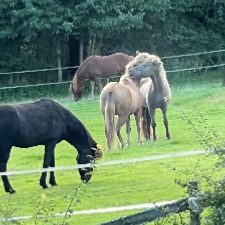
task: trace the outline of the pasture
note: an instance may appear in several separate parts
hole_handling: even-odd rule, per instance
[[[212,174],[212,166],[215,161],[215,157],[207,157],[203,155],[197,155],[141,162],[136,162],[111,166],[105,166],[94,168],[93,177],[88,184],[82,186],[77,170],[56,171],[55,174],[58,185],[44,190],[39,185],[40,173],[10,176],[10,181],[18,193],[12,195],[6,194],[2,186],[0,190],[0,217],[33,216],[30,220],[17,221],[23,224],[63,224],[64,220],[68,224],[95,225],[137,212],[142,210],[135,210],[97,214],[89,214],[68,216],[65,220],[63,216],[50,216],[57,213],[65,212],[70,204],[73,197],[74,199],[69,212],[75,211],[93,209],[122,206],[179,199],[186,196],[186,190],[175,184],[174,180],[200,179],[200,186],[204,188],[204,181],[201,174]],[[103,119],[100,109],[99,98],[89,102],[86,95],[80,102],[75,102],[71,96],[54,99],[74,113],[86,126],[95,140],[102,144],[104,149],[104,157],[97,163],[125,159],[202,149],[201,140],[187,119],[180,117],[184,112],[197,129],[203,131],[207,137],[212,137],[209,142],[214,143],[213,136],[209,130],[215,130],[220,137],[224,139],[225,90],[222,86],[222,71],[201,73],[193,78],[181,78],[179,82],[171,81],[172,99],[168,107],[168,119],[170,128],[171,140],[166,140],[161,111],[156,110],[156,129],[158,139],[155,143],[151,141],[138,145],[134,117],[131,115],[131,146],[122,150],[106,151],[106,142]],[[8,164],[8,171],[32,169],[41,168],[44,150],[43,145],[26,149],[13,148]],[[65,166],[76,165],[76,161],[73,147],[64,141],[56,146],[56,166]],[[2,224],[10,224],[13,222],[0,220]],[[44,215],[43,219],[38,219],[37,215]],[[121,135],[125,135],[124,130]]]

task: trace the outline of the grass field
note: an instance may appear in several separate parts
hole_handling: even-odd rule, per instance
[[[65,212],[70,204],[72,198],[75,194],[75,198],[69,210],[74,211],[131,205],[146,203],[179,199],[187,196],[186,191],[174,182],[175,179],[185,181],[192,179],[198,179],[201,187],[205,188],[202,174],[212,174],[212,166],[216,160],[215,156],[208,157],[204,155],[180,157],[150,161],[129,163],[95,168],[92,179],[88,184],[80,186],[81,182],[77,170],[71,171],[57,171],[56,176],[58,186],[43,190],[39,187],[39,180],[40,174],[18,175],[9,177],[12,185],[18,193],[12,195],[5,194],[2,186],[0,190],[0,217],[32,216],[31,220],[18,221],[22,224],[63,224],[64,217],[51,217],[50,215],[61,212]],[[180,82],[171,82],[172,100],[168,109],[168,115],[171,140],[166,141],[161,112],[157,110],[157,142],[145,142],[138,146],[134,117],[132,117],[131,146],[123,150],[111,151],[106,151],[103,119],[99,107],[99,100],[88,101],[86,96],[80,103],[75,103],[70,96],[54,99],[70,110],[83,122],[97,142],[104,146],[104,158],[98,163],[113,160],[125,159],[202,149],[201,143],[202,139],[194,130],[188,119],[194,124],[194,128],[204,134],[212,145],[216,144],[215,135],[211,131],[215,131],[219,137],[223,138],[225,129],[224,125],[225,95],[225,90],[222,86],[222,80],[211,74],[204,74],[195,79],[189,78]],[[43,146],[25,149],[13,148],[8,165],[8,171],[42,168]],[[140,211],[141,210],[132,210],[128,211],[85,215],[77,215],[66,218],[67,224],[95,225]],[[61,142],[56,149],[56,166],[62,166],[75,165],[76,150],[66,142]],[[36,219],[37,214],[45,215],[45,219]],[[4,224],[10,224],[13,222],[0,220]],[[122,134],[125,138],[125,128]]]

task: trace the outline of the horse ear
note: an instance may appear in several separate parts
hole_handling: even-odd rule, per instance
[[[153,61],[153,65],[157,66],[157,67],[163,64],[162,63],[161,61]]]
[[[141,53],[139,51],[136,51],[136,56],[137,56]]]

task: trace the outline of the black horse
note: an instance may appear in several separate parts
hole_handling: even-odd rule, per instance
[[[56,102],[49,99],[40,99],[42,100],[32,103],[20,104],[0,106],[0,172],[7,172],[7,163],[10,156],[11,148],[14,146],[24,148],[40,145],[45,145],[45,151],[43,164],[43,168],[55,167],[55,162],[54,149],[58,143],[64,140],[66,141],[76,148],[78,152],[77,159],[77,163],[82,164],[89,163],[98,158],[102,158],[102,153],[101,148],[92,137],[81,121],[76,118],[71,112]],[[88,182],[91,178],[91,173],[94,169],[90,167],[89,168],[79,169],[81,180]],[[6,175],[2,175],[2,179],[5,191],[13,194],[15,191],[12,187]],[[48,188],[46,181],[47,172],[43,172],[40,178],[40,185],[44,188]],[[49,182],[52,186],[57,185],[54,174],[51,170]]]

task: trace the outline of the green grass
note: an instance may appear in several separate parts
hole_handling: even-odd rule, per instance
[[[180,157],[144,162],[140,162],[95,168],[92,180],[81,188],[72,205],[71,210],[75,211],[82,210],[121,206],[178,199],[186,197],[186,190],[175,184],[174,180],[198,179],[201,187],[205,188],[202,174],[210,174],[217,157],[206,157],[202,155]],[[168,109],[169,126],[172,139],[167,142],[161,113],[158,109],[156,115],[158,142],[145,142],[141,145],[138,144],[134,117],[132,117],[131,146],[123,150],[109,151],[104,150],[104,157],[100,162],[106,162],[111,160],[124,159],[193,150],[202,148],[198,137],[186,120],[182,120],[180,116],[184,112],[200,131],[205,129],[205,134],[212,137],[212,133],[206,134],[210,129],[215,130],[222,138],[225,130],[224,123],[225,97],[225,89],[221,87],[221,81],[217,79],[208,82],[198,82],[194,80],[186,83],[171,84],[172,94],[172,100]],[[16,189],[17,193],[13,195],[9,195],[0,189],[0,217],[4,214],[11,216],[32,216],[38,213],[38,207],[42,208],[41,214],[65,212],[74,194],[81,183],[77,170],[69,171],[56,171],[58,186],[43,190],[39,187],[39,174],[18,175],[9,177],[12,186]],[[99,105],[99,99],[89,102],[86,97],[80,103],[75,103],[71,97],[64,97],[56,100],[69,109],[84,123],[96,141],[105,147],[106,142],[104,132],[104,125]],[[43,146],[25,149],[13,148],[8,165],[8,170],[20,170],[42,168]],[[92,225],[98,224],[140,211],[140,209],[120,212],[73,216],[66,219],[67,224]],[[56,149],[56,166],[62,166],[76,165],[76,150],[66,142],[61,142]],[[25,224],[62,224],[63,217],[53,217],[46,223],[42,220],[22,221]],[[202,121],[200,117],[200,111],[207,122],[207,127]],[[125,137],[125,129],[123,128],[123,136]]]

